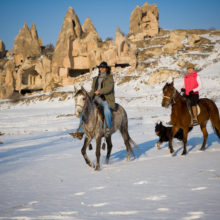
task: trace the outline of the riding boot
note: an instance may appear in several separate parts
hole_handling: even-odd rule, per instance
[[[195,126],[198,125],[197,114],[197,107],[196,106],[192,106],[193,118],[193,124],[191,125]]]

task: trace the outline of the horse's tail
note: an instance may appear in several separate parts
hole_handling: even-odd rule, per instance
[[[134,146],[137,147],[138,147],[138,146],[134,140],[133,142],[133,140],[130,136],[129,134],[129,143]]]
[[[220,120],[219,111],[215,103],[213,102],[215,101],[209,100],[207,99],[206,105],[207,107],[208,113],[209,111],[210,121],[211,121],[214,132],[216,133],[219,138],[220,138]]]
[[[212,124],[213,129],[216,134],[219,138],[220,140],[220,133],[214,125]]]

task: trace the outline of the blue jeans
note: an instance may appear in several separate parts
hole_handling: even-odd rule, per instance
[[[107,126],[110,130],[111,128],[111,112],[110,107],[109,107],[107,102],[105,101],[100,102],[98,103],[104,107],[104,114],[107,124]],[[77,131],[80,132],[84,132],[83,127],[84,126],[80,126],[79,130]],[[82,121],[82,114],[80,117],[80,125]]]
[[[107,124],[107,126],[110,130],[111,128],[111,111],[109,106],[108,105],[107,101],[103,101],[98,103],[104,107],[104,114]]]

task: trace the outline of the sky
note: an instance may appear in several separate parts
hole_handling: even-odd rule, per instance
[[[31,0],[0,0],[0,39],[5,43],[7,51],[13,49],[14,40],[18,33],[26,22],[30,29],[32,23],[35,23],[38,33],[41,38],[44,46],[51,43],[55,46],[60,31],[67,11],[70,6],[74,9],[82,25],[87,17],[90,17],[98,33],[103,40],[110,37],[114,39],[117,27],[119,27],[124,34],[128,34],[129,30],[129,21],[131,13],[137,5],[142,6],[147,1],[143,0],[81,0]],[[156,3],[159,10],[159,27],[170,30],[177,29],[208,29],[213,28],[220,30],[220,0],[166,0],[148,0],[147,2],[150,4]]]

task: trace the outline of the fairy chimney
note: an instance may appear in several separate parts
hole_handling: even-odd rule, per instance
[[[76,14],[72,7],[69,7],[69,8],[65,16],[61,31],[60,32],[56,45],[52,60],[52,65],[54,70],[61,68],[73,68],[73,64],[72,53],[73,42],[76,38],[80,38],[82,35],[82,28],[79,19]]]
[[[157,35],[158,33],[159,27],[158,29],[159,17],[158,8],[156,4],[151,5],[146,2],[145,3],[142,7],[138,6],[135,8],[131,14],[130,18],[129,35],[135,40],[142,40],[146,37],[152,37]]]
[[[5,46],[4,42],[1,40],[0,41],[0,59],[4,57],[6,53]]]
[[[37,39],[40,46],[42,46],[42,41],[40,37],[39,37],[37,32],[36,25],[33,23],[30,29],[30,34],[31,32],[32,39]]]
[[[97,40],[101,41],[101,39],[96,30],[90,18],[88,17],[87,17],[82,27],[83,32],[87,34],[90,33],[91,35],[91,33],[95,36]]]
[[[32,33],[29,29],[26,23],[25,23],[21,30],[19,32],[14,41],[13,53],[15,54],[15,59],[16,65],[18,65],[22,63],[26,58],[31,57],[39,57],[41,54],[41,50],[38,39],[37,34],[36,28],[32,28]]]

